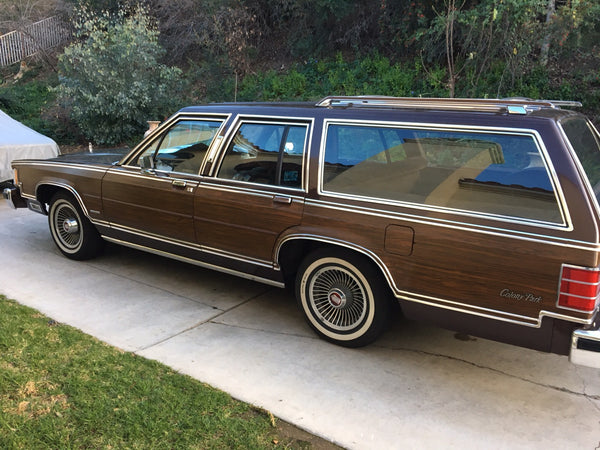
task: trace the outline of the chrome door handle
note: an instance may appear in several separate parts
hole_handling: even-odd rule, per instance
[[[172,182],[172,186],[182,188],[186,186],[186,181],[182,180],[173,180]]]
[[[273,201],[277,203],[290,204],[292,203],[292,198],[287,196],[280,195],[276,195],[273,200]]]

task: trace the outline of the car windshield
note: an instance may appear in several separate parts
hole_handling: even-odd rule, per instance
[[[600,202],[600,137],[598,132],[590,122],[582,117],[572,117],[561,121],[562,127],[566,134],[580,161],[597,198]]]

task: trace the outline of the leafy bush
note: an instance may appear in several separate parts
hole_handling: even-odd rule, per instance
[[[287,72],[279,73],[271,71],[249,75],[241,81],[238,99],[252,101],[287,100],[313,100],[329,95],[375,95],[398,96],[442,96],[446,92],[440,80],[444,77],[443,70],[435,69],[425,72],[420,63],[393,63],[386,57],[376,54],[348,61],[339,53],[333,60],[311,60]]]
[[[158,62],[164,52],[158,43],[158,32],[146,11],[141,6],[128,11],[122,10],[114,14],[106,12],[92,14],[83,6],[79,11],[74,22],[76,42],[67,47],[59,59],[59,97],[70,109],[72,118],[78,125],[87,138],[99,144],[118,144],[142,133],[148,120],[162,119],[175,109],[180,87],[179,77],[181,73],[180,69],[168,67]]]
[[[52,89],[51,84],[47,81],[35,80],[26,82],[22,81],[7,87],[0,88],[0,108],[14,119],[43,134],[54,137],[52,124],[42,118],[43,111],[55,100],[55,94]]]

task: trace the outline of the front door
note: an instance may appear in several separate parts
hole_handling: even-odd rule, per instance
[[[194,194],[199,183],[199,172],[208,149],[222,124],[222,120],[197,118],[190,118],[177,121],[121,166],[117,166],[108,171],[103,180],[102,191],[104,213],[112,228],[121,232],[155,239],[194,242],[195,236],[193,221],[194,209]]]

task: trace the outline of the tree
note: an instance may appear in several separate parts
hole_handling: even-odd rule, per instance
[[[20,29],[32,23],[56,14],[60,6],[62,0],[21,0],[17,2],[13,0],[0,0],[0,34],[6,33]]]
[[[429,63],[444,60],[446,65],[449,91],[450,96],[454,96],[459,81],[463,81],[464,90],[463,95],[471,96],[476,95],[482,79],[490,78],[490,73],[502,66],[501,74],[497,83],[496,96],[509,89],[533,67],[537,59],[536,53],[539,49],[539,36],[542,25],[538,18],[544,13],[546,6],[542,0],[480,0],[467,8],[465,0],[444,0],[444,12],[437,12],[429,27],[421,29],[417,34],[418,39],[422,42],[424,59]]]
[[[541,65],[546,66],[548,62],[548,57],[550,49],[551,35],[550,31],[546,30],[543,41],[541,46],[540,55],[540,61]],[[555,0],[548,0],[547,12],[546,17],[546,28],[548,28],[552,21],[556,10]]]
[[[71,110],[71,116],[87,138],[99,144],[118,144],[141,134],[145,127],[146,121],[160,119],[172,111],[179,92],[181,71],[176,68],[170,68],[158,62],[164,52],[158,43],[158,31],[147,13],[141,6],[112,13],[107,12],[96,14],[82,7],[77,13],[74,23],[76,42],[67,47],[59,59],[59,96]]]

